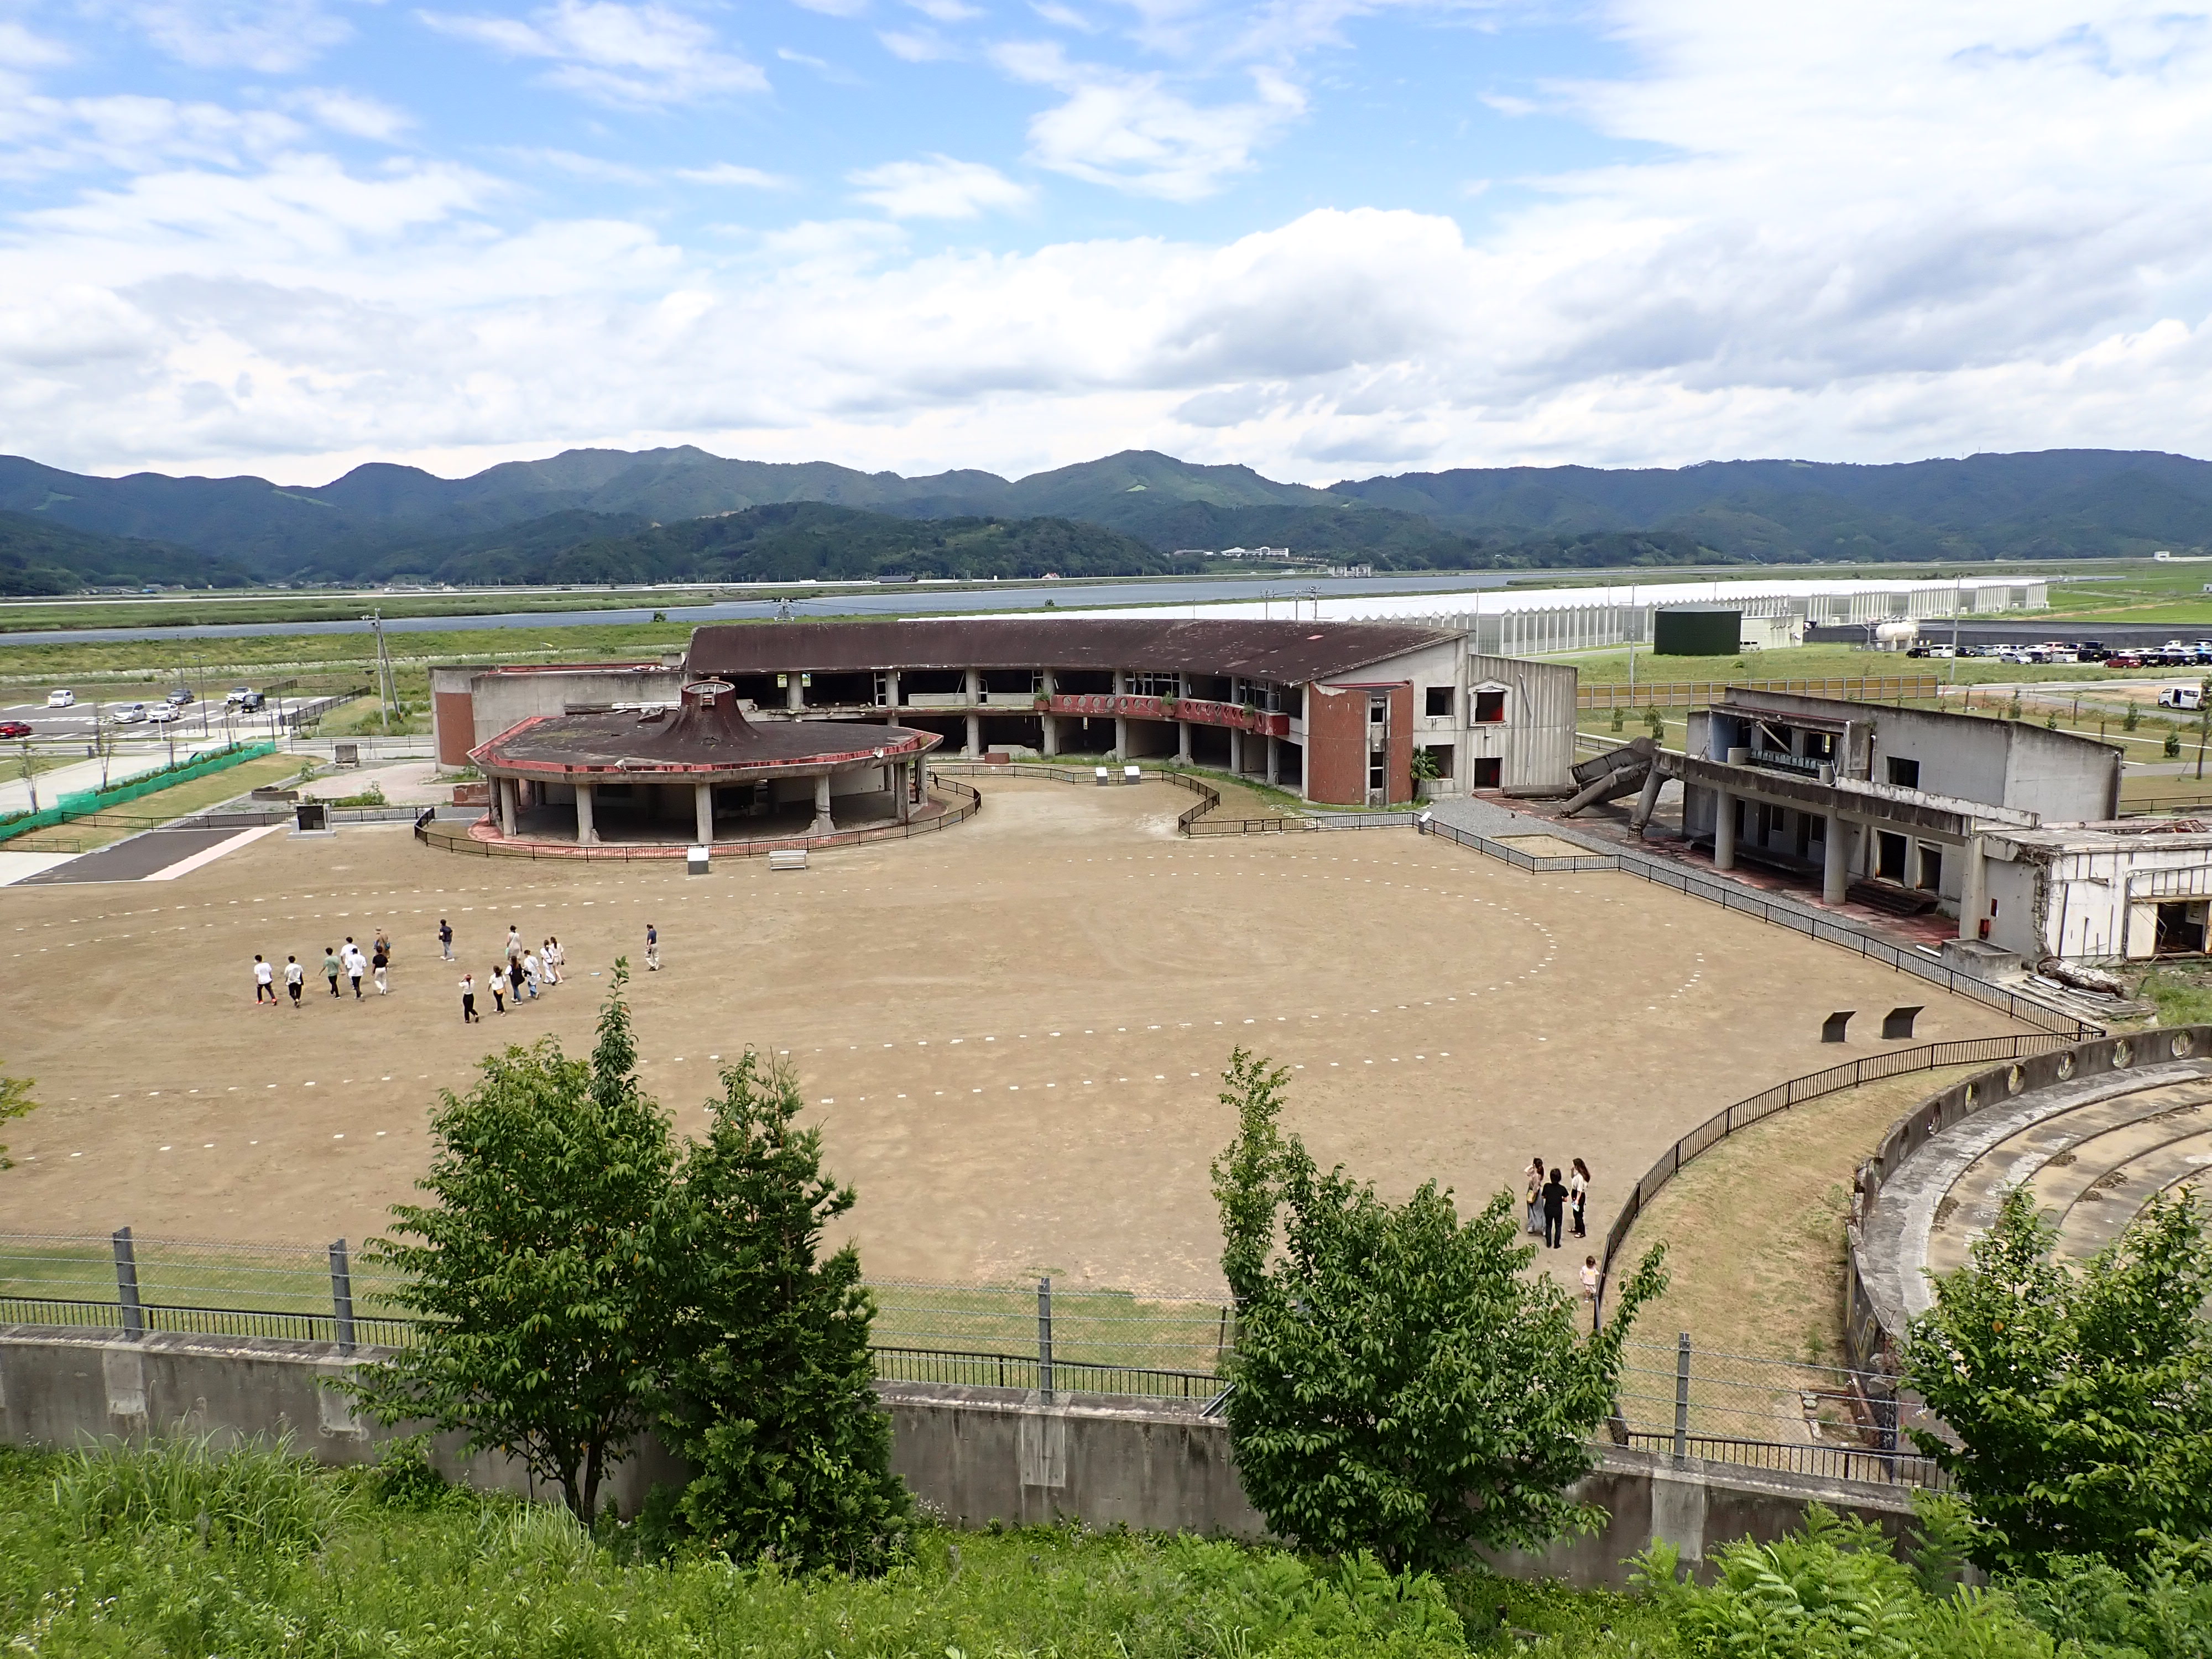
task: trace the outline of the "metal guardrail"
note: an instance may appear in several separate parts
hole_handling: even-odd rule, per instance
[[[2035,1000],[2000,989],[1980,979],[1863,931],[1828,921],[1788,905],[1774,903],[1742,887],[1626,851],[1553,858],[1532,855],[1489,838],[1431,819],[1425,830],[1531,872],[1618,871],[1789,929],[1822,943],[1836,945],[2073,1042],[2103,1035],[2100,1027]]]
[[[1696,1127],[1663,1152],[1627,1195],[1607,1232],[1601,1263],[1600,1305],[1615,1260],[1637,1218],[1664,1187],[1690,1162],[1729,1136],[1776,1113],[1818,1097],[1890,1077],[1959,1065],[2018,1059],[2069,1046],[2077,1039],[2069,1036],[2035,1034],[1955,1040],[1876,1054],[1788,1080],[1734,1103]]]
[[[1893,702],[1939,698],[1942,693],[1942,680],[1934,674],[1740,681],[1658,682],[1632,687],[1623,684],[1582,684],[1577,690],[1577,712],[1620,708],[1705,707],[1723,700],[1729,689],[1869,702]]]
[[[1916,1454],[1812,1443],[1771,1442],[1692,1434],[1678,1438],[1669,1432],[1630,1430],[1616,1433],[1616,1443],[1666,1453],[1675,1453],[1692,1458],[1814,1477],[1948,1490],[1951,1481],[1932,1460]]]
[[[435,830],[434,808],[416,816],[414,836],[427,846],[459,854],[550,862],[659,860],[683,858],[688,843],[611,844],[546,846],[478,841],[464,830],[455,832]],[[714,844],[714,856],[750,858],[793,848],[820,850],[906,839],[941,831],[965,821],[980,809],[981,793],[970,786],[950,781],[945,787],[968,799],[933,817],[817,836],[796,836]]]

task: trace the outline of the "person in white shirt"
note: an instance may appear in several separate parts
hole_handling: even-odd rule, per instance
[[[542,983],[549,988],[556,985],[559,981],[557,958],[553,941],[550,937],[540,948],[539,956]]]
[[[305,969],[298,962],[295,955],[289,956],[284,975],[285,982],[292,1005],[296,1009],[301,1008],[305,974]]]
[[[262,1004],[265,996],[267,1003],[272,1007],[277,1005],[278,999],[274,988],[274,968],[258,953],[254,957],[253,975],[255,982],[257,1007]]]
[[[459,982],[459,987],[465,1023],[480,1023],[480,1018],[477,1012],[475,1004],[475,987],[472,975],[465,973]]]
[[[507,957],[511,960],[520,952],[522,948],[518,925],[511,923],[506,950]]]
[[[341,956],[356,1000],[363,1000],[362,980],[367,969],[367,959],[351,937],[348,935]]]
[[[528,995],[534,1000],[539,994],[540,964],[535,953],[526,953],[523,958],[522,966]]]

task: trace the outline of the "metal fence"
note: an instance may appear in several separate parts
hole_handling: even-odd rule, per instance
[[[1048,1278],[1031,1284],[963,1285],[895,1280],[873,1281],[872,1365],[881,1381],[1023,1390],[1045,1399],[1079,1395],[1180,1402],[1212,1413],[1221,1408],[1236,1333],[1232,1312],[1218,1302],[1054,1285]],[[0,1233],[0,1322],[334,1343],[342,1349],[405,1346],[422,1327],[397,1305],[401,1281],[338,1241],[324,1249],[136,1237],[127,1227],[109,1237]],[[1686,1336],[1678,1346],[1630,1342],[1608,1437],[1613,1443],[1802,1474],[1931,1485],[1939,1478],[1926,1461],[1898,1449],[1893,1407],[1851,1372],[1813,1363],[1691,1352]]]
[[[684,858],[690,843],[553,845],[479,841],[465,827],[443,828],[434,810],[423,810],[416,816],[414,835],[423,845],[452,853],[550,862],[665,860]],[[753,857],[794,848],[818,850],[909,838],[946,830],[971,817],[981,807],[981,793],[969,785],[949,781],[942,787],[957,799],[942,812],[931,817],[815,836],[802,835],[714,844],[716,857]],[[932,769],[933,781],[939,781],[936,769]],[[472,812],[469,823],[480,821]]]
[[[1628,1194],[1607,1231],[1601,1267],[1601,1286],[1609,1285],[1613,1265],[1638,1217],[1684,1166],[1729,1135],[1777,1113],[1815,1098],[1887,1078],[1955,1066],[2018,1059],[2069,1046],[2075,1038],[2036,1033],[1955,1040],[1878,1054],[1782,1082],[1723,1109],[1692,1129],[1664,1151]]]
[[[1432,819],[1419,828],[1532,872],[1618,871],[1845,949],[2073,1042],[2103,1035],[2101,1028],[2036,1000],[1995,988],[1972,974],[1949,968],[1930,953],[1899,945],[1864,931],[1830,921],[1790,903],[1772,901],[1741,885],[1628,851],[1547,859]]]
[[[1880,1379],[1821,1363],[1742,1356],[1697,1349],[1686,1332],[1674,1346],[1632,1340],[1624,1345],[1624,1361],[1610,1431],[1613,1442],[1684,1458],[1699,1458],[1817,1477],[1942,1487],[1949,1482],[1933,1461],[1911,1449],[1898,1433],[1893,1398]]]
[[[1577,710],[1622,708],[1705,707],[1723,701],[1730,689],[1872,702],[1896,702],[1940,698],[1943,682],[1933,674],[1794,679],[1648,683],[1640,686],[1584,683],[1577,689]]]
[[[1403,827],[1416,821],[1413,811],[1368,812],[1317,810],[1310,812],[1259,817],[1226,818],[1213,817],[1222,800],[1221,793],[1201,778],[1174,766],[1158,766],[1148,770],[1139,768],[1139,781],[1160,781],[1186,789],[1202,797],[1200,803],[1177,816],[1177,834],[1195,837]],[[1108,766],[1060,767],[1047,763],[1011,763],[1001,764],[970,762],[949,764],[932,770],[963,775],[1037,777],[1079,785],[1101,782],[1115,787],[1125,781],[1126,764],[1119,762]]]

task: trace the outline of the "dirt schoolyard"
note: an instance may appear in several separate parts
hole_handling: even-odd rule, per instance
[[[1996,1014],[1837,951],[1613,872],[1536,877],[1403,829],[1181,842],[1171,832],[1187,792],[983,778],[981,812],[945,833],[817,854],[804,873],[729,860],[694,878],[677,862],[579,864],[470,858],[419,847],[404,825],[349,828],[326,840],[270,836],[174,882],[0,890],[0,993],[8,1013],[7,1071],[35,1078],[43,1109],[9,1127],[9,1230],[315,1243],[375,1234],[428,1161],[427,1112],[495,1046],[553,1036],[580,1054],[617,955],[641,969],[647,923],[658,925],[665,968],[631,981],[648,1084],[683,1133],[702,1131],[717,1069],[750,1043],[790,1054],[824,1130],[831,1168],[860,1194],[851,1223],[871,1276],[975,1282],[1036,1274],[1161,1295],[1218,1292],[1218,1236],[1207,1167],[1234,1129],[1218,1075],[1239,1042],[1292,1069],[1288,1121],[1316,1151],[1396,1194],[1435,1177],[1472,1207],[1518,1180],[1531,1155],[1593,1167],[1592,1249],[1626,1188],[1671,1140],[1732,1099],[1881,1045],[1866,1036],[1893,1004],[1925,1002],[1917,1042],[2016,1030]],[[567,982],[501,1018],[481,988],[514,922],[530,943],[556,933],[568,951]],[[332,1000],[319,971],[325,947],[382,928],[396,945],[391,995]],[[256,1007],[254,952],[308,967],[304,1009]],[[1819,1042],[1824,1015],[1857,1008],[1849,1045]],[[476,973],[483,1025],[462,1024],[457,980]],[[439,959],[440,916],[457,930],[458,963]]]

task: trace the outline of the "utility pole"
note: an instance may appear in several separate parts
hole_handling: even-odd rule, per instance
[[[23,775],[29,795],[29,811],[34,815],[40,810],[38,800],[30,738],[27,737],[22,741],[22,760]]]
[[[380,607],[361,620],[371,623],[375,641],[375,661],[381,723],[384,735],[390,735],[390,691],[388,665]]]
[[[1633,705],[1635,699],[1636,677],[1636,647],[1640,640],[1640,629],[1636,612],[1637,585],[1632,581],[1630,612],[1628,621],[1628,686],[1630,704]]]

